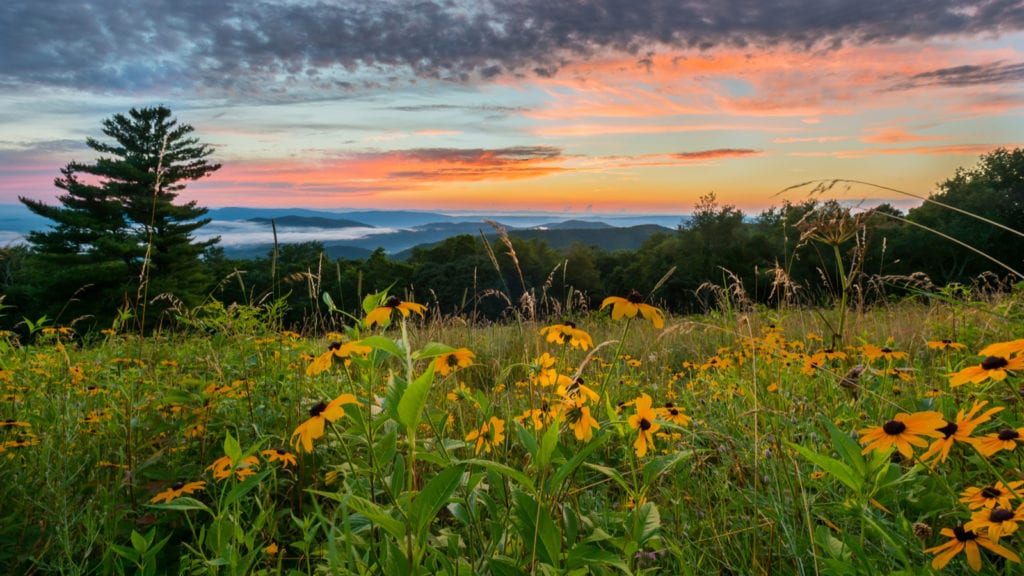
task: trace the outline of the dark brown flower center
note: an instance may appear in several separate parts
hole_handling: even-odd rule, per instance
[[[277,454],[281,456],[283,456],[287,454],[287,451],[283,448],[277,448],[276,451]]]
[[[182,489],[185,485],[185,483],[184,482],[179,480],[172,484],[171,488],[174,490],[178,490]]]
[[[880,349],[883,354],[889,354],[893,352],[893,350],[888,347],[884,347]]]
[[[457,367],[459,362],[458,357],[454,354],[449,354],[446,358],[446,364],[450,367]]]
[[[566,326],[571,329],[575,329],[576,328],[576,324],[570,320],[566,320],[563,325]]]
[[[980,492],[981,496],[987,499],[991,499],[996,498],[1002,495],[1002,491],[997,488],[993,486],[985,486]]]
[[[1003,508],[994,508],[990,514],[989,519],[992,522],[1004,522],[1013,519],[1014,515],[1013,511]]]
[[[668,410],[670,415],[674,417],[679,415],[679,413],[680,413],[678,409],[674,407],[668,408]]]
[[[309,413],[312,418],[318,416],[326,409],[327,405],[324,401],[321,401],[309,409]]]
[[[384,307],[395,308],[402,304],[402,300],[396,296],[392,295],[386,301]]]
[[[639,429],[642,431],[646,431],[651,428],[652,425],[650,421],[649,421],[645,418],[641,418],[639,424]]]
[[[971,530],[965,530],[963,526],[956,526],[953,530],[955,538],[960,542],[965,542],[977,539],[977,534]]]
[[[936,430],[944,434],[944,438],[948,439],[956,433],[958,429],[958,425],[955,423],[947,421],[946,425],[941,428],[939,428]]]
[[[906,430],[906,426],[903,422],[895,420],[890,420],[882,426],[884,432],[888,435],[894,436],[902,433]]]
[[[641,304],[644,300],[643,295],[636,290],[632,290],[626,299],[633,304]]]
[[[342,343],[340,342],[333,342],[328,346],[328,350],[333,351],[338,350],[342,347]]]
[[[1014,440],[1019,438],[1020,435],[1018,431],[1014,429],[1003,429],[998,434],[998,439],[1004,441]]]
[[[996,356],[989,356],[982,361],[981,366],[984,370],[995,370],[1003,368],[1010,363],[1005,358]]]

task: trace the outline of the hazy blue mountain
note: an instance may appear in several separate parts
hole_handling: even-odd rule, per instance
[[[260,217],[256,218],[249,218],[247,221],[269,225],[273,222],[275,226],[288,227],[338,228],[350,228],[354,227],[367,228],[374,227],[364,223],[342,218],[333,218],[318,216],[287,215],[273,218]]]

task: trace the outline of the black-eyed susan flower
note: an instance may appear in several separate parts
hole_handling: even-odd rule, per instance
[[[283,448],[263,450],[261,454],[266,458],[268,462],[280,462],[283,468],[296,465],[296,456]]]
[[[1024,353],[1024,339],[1017,339],[1011,341],[996,343],[988,346],[980,351],[978,355],[985,356],[994,356],[1008,358],[1013,355]]]
[[[405,302],[396,296],[390,296],[383,305],[375,309],[368,314],[365,319],[367,327],[372,328],[376,325],[383,325],[390,321],[393,312],[398,311],[403,317],[407,317],[413,312],[423,317],[426,307],[426,305],[409,302]]]
[[[939,570],[943,568],[955,557],[963,551],[970,567],[975,571],[980,571],[982,566],[981,557],[979,546],[983,547],[1008,560],[1020,564],[1020,559],[1017,554],[1005,547],[989,539],[986,535],[977,533],[963,526],[959,526],[952,529],[944,528],[940,531],[940,535],[947,536],[950,540],[938,546],[926,549],[925,552],[936,555],[931,564],[934,569]]]
[[[323,436],[326,422],[334,422],[345,415],[343,406],[349,404],[360,404],[353,394],[342,394],[329,403],[321,402],[310,408],[309,412],[311,417],[297,427],[291,436],[292,444],[298,452],[300,448],[306,452],[312,452],[312,441]]]
[[[435,372],[441,376],[446,376],[458,369],[465,368],[472,365],[475,358],[475,354],[467,348],[460,348],[451,352],[442,354],[436,357],[435,361]]]
[[[322,354],[314,358],[310,365],[307,366],[306,373],[307,376],[314,376],[323,372],[331,367],[335,358],[342,359],[347,366],[352,356],[355,356],[366,359],[372,350],[371,347],[363,345],[358,341],[351,341],[345,343],[337,342],[333,342],[328,346],[328,350]]]
[[[665,404],[659,411],[663,420],[683,426],[687,426],[690,422],[691,418],[683,412],[681,408],[675,405],[671,402],[666,402]]]
[[[859,349],[862,355],[870,362],[881,359],[887,362],[897,359],[905,359],[908,357],[907,353],[900,351],[895,351],[887,346],[881,347],[875,346],[871,344],[864,344]]]
[[[585,406],[579,399],[566,399],[563,404],[564,412],[567,424],[573,431],[574,435],[577,439],[585,442],[589,442],[593,436],[593,432],[600,428],[598,421],[592,417],[589,407]]]
[[[664,327],[664,312],[658,308],[645,303],[642,295],[634,289],[626,298],[615,296],[611,296],[604,299],[600,308],[602,310],[608,306],[612,306],[612,310],[611,315],[613,320],[618,320],[624,317],[629,318],[634,318],[638,313],[644,318],[649,320],[655,328],[660,329]]]
[[[656,422],[657,414],[651,407],[652,400],[648,394],[644,393],[638,398],[634,400],[635,413],[628,418],[628,422],[629,426],[637,430],[638,436],[633,445],[636,451],[637,457],[643,457],[647,452],[649,447],[653,447],[653,435],[660,429],[660,425]]]
[[[233,473],[240,482],[247,477],[255,474],[259,464],[259,460],[254,456],[250,456],[243,458],[236,466],[229,456],[225,455],[215,461],[205,469],[210,472],[216,481],[224,480],[231,477]]]
[[[278,554],[279,550],[278,546],[275,542],[271,542],[269,545],[264,548],[264,553],[272,556]]]
[[[577,378],[575,381],[565,376],[564,380],[560,379],[556,393],[563,398],[571,400],[579,400],[582,404],[588,401],[596,403],[600,397],[597,392],[585,385],[583,378]]]
[[[504,432],[505,422],[495,416],[491,416],[489,420],[481,425],[480,429],[471,431],[466,437],[466,442],[475,442],[475,454],[479,454],[482,449],[489,454],[493,447],[504,441],[505,437]]]
[[[446,397],[452,402],[465,401],[475,402],[472,389],[466,386],[465,382],[459,381],[455,388],[451,391],[447,393]]]
[[[986,405],[987,401],[976,401],[969,412],[959,411],[955,421],[949,422],[937,430],[944,435],[930,445],[928,450],[921,456],[921,460],[927,460],[934,456],[936,457],[936,462],[945,461],[954,442],[962,442],[974,445],[976,439],[971,436],[974,430],[978,425],[991,419],[992,415],[1002,410],[1004,407],[994,407],[980,414],[977,412]]]
[[[1024,481],[1012,481],[1005,484],[1001,481],[981,488],[975,487],[969,487],[961,493],[960,502],[965,503],[969,509],[991,509],[996,507],[1011,508],[1012,501],[1019,498],[1014,494],[1019,494],[1021,487],[1024,486]]]
[[[911,413],[899,413],[892,419],[880,426],[874,426],[859,431],[860,442],[866,445],[861,453],[866,454],[874,450],[887,451],[894,447],[906,458],[911,458],[913,454],[913,446],[924,447],[929,444],[923,437],[939,438],[944,434],[938,430],[945,426],[946,422],[940,413],[933,411]]]
[[[204,481],[185,482],[181,481],[177,481],[164,490],[156,494],[149,502],[156,503],[165,502],[169,503],[180,496],[192,494],[204,488],[206,484]]]
[[[575,323],[567,321],[562,324],[557,324],[545,327],[540,330],[540,334],[546,336],[546,341],[550,343],[564,344],[568,344],[574,348],[578,348],[583,350],[587,350],[593,346],[593,341],[591,336],[585,331],[576,327]]]
[[[939,340],[927,341],[926,346],[931,349],[946,351],[954,350],[957,351],[965,350],[967,346],[961,343],[956,342],[950,339],[943,339]]]
[[[978,451],[983,455],[988,457],[1002,450],[1012,451],[1022,442],[1024,442],[1024,428],[1007,428],[995,433],[989,434],[976,440],[974,444]]]
[[[11,419],[0,421],[0,428],[7,428],[24,427],[26,428],[32,426],[27,422]]]
[[[979,533],[985,533],[991,541],[996,542],[1003,536],[1009,535],[1017,531],[1019,522],[1024,521],[1024,504],[1015,509],[998,507],[978,510],[972,513],[971,518],[965,525],[965,529]]]
[[[950,375],[949,387],[955,387],[969,383],[978,384],[990,379],[997,381],[1005,380],[1009,371],[1024,369],[1024,355],[1007,358],[1002,356],[989,355],[978,365],[970,366]]]

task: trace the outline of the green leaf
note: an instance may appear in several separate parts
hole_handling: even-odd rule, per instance
[[[618,569],[627,574],[631,573],[630,569],[621,556],[591,544],[581,542],[577,544],[569,551],[567,559],[567,568],[571,569],[602,565],[610,566]]]
[[[187,511],[190,510],[201,510],[213,514],[212,510],[205,504],[193,498],[185,496],[181,496],[168,503],[154,504],[148,504],[147,507],[165,510]]]
[[[540,451],[538,457],[539,465],[541,469],[545,469],[551,461],[552,454],[558,445],[560,427],[562,419],[560,414],[549,426],[542,438]]]
[[[387,297],[387,290],[381,292],[369,294],[364,297],[361,304],[364,313],[368,314],[381,305]]]
[[[140,553],[144,553],[151,543],[152,531],[148,534],[148,538],[133,530],[130,536],[131,542],[134,550]]]
[[[561,533],[548,513],[545,507],[541,505],[527,493],[517,490],[513,493],[514,507],[514,524],[522,540],[526,551],[532,551],[538,559],[556,568],[560,568],[561,560]]]
[[[633,510],[632,517],[632,524],[634,531],[633,540],[641,546],[659,535],[661,526],[660,514],[656,505],[652,502],[645,502]]]
[[[606,433],[599,433],[570,459],[558,469],[552,477],[550,485],[554,488],[559,487],[591,453],[596,450],[607,441],[610,435]]]
[[[621,474],[613,468],[605,466],[589,463],[587,463],[586,466],[599,472],[605,475],[619,484],[625,490],[629,491],[630,487]]]
[[[429,365],[424,372],[409,384],[399,401],[397,409],[399,420],[405,427],[409,434],[414,434],[419,422],[433,380],[434,372],[434,365]]]
[[[371,349],[384,351],[398,358],[404,358],[405,353],[394,340],[380,335],[373,335],[359,340],[359,344],[370,347]]]
[[[223,445],[224,453],[231,461],[233,465],[236,465],[242,461],[242,450],[238,441],[232,436],[230,432],[226,432],[226,436]]]
[[[392,516],[383,508],[375,503],[358,496],[352,495],[348,495],[343,499],[349,508],[371,520],[376,525],[388,533],[397,540],[401,541],[406,536],[405,526],[402,522]]]
[[[448,353],[452,352],[456,349],[446,344],[435,342],[428,342],[415,356],[416,359],[424,359],[431,358]]]
[[[519,421],[513,420],[512,422],[515,427],[517,435],[520,441],[526,449],[534,461],[539,461],[538,453],[540,448],[533,434],[523,426]]]
[[[849,488],[859,494],[863,486],[864,480],[863,476],[856,475],[851,467],[843,462],[833,458],[819,454],[805,447],[788,442],[785,443],[798,452],[804,457],[829,474],[833,476]]]
[[[823,419],[830,434],[833,446],[842,461],[848,465],[856,475],[862,478],[866,476],[868,467],[864,458],[861,452],[861,447],[850,435],[839,429],[828,419]]]
[[[466,466],[462,464],[446,468],[432,478],[414,499],[411,514],[411,522],[419,540],[423,542],[426,531],[437,514],[449,501],[453,493],[460,485]]]
[[[644,485],[649,487],[657,477],[667,472],[684,459],[693,455],[692,451],[677,451],[675,453],[659,456],[648,462],[644,467],[643,471]]]
[[[268,467],[265,470],[247,478],[242,482],[235,485],[224,499],[221,507],[226,507],[239,500],[249,492],[259,485],[261,481],[273,472],[273,468]]]
[[[481,459],[470,459],[462,461],[462,463],[474,466],[480,466],[488,470],[507,477],[516,481],[524,488],[531,493],[536,493],[536,489],[532,480],[525,474],[521,471],[493,461]]]

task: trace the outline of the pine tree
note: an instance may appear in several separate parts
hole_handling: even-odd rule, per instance
[[[193,136],[193,126],[177,123],[168,107],[133,109],[126,115],[118,114],[103,121],[102,131],[111,141],[88,138],[85,144],[100,155],[93,163],[69,162],[55,180],[55,186],[62,190],[58,207],[22,197],[18,199],[32,211],[53,221],[49,230],[31,232],[26,238],[35,251],[53,266],[47,286],[43,288],[51,302],[63,306],[66,299],[73,298],[72,313],[106,317],[128,302],[134,304],[140,294],[156,295],[167,292],[186,303],[195,299],[208,287],[201,260],[203,252],[218,242],[219,238],[198,242],[192,234],[209,221],[205,209],[193,201],[179,205],[174,202],[187,183],[210,175],[221,167],[207,160],[214,150]],[[143,279],[148,282],[144,290],[138,290]]]

